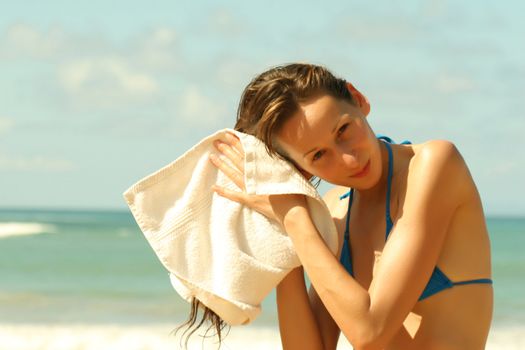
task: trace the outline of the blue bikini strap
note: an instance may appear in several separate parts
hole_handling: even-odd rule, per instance
[[[481,279],[468,280],[464,281],[452,282],[453,285],[458,285],[477,284],[493,284],[493,283],[492,279],[483,278]]]
[[[390,144],[387,142],[383,142],[387,148],[388,152],[388,165],[387,186],[386,201],[385,205],[386,227],[385,240],[388,239],[389,234],[393,225],[391,217],[390,206],[391,190],[391,186],[393,174],[393,153]]]
[[[387,187],[386,202],[385,206],[386,206],[385,214],[386,218],[386,231],[385,235],[387,240],[393,225],[391,217],[390,207],[391,187],[392,180],[393,174],[393,162],[394,162],[392,149],[390,144],[395,144],[394,140],[387,136],[383,135],[377,135],[377,138],[383,141],[386,147],[387,147],[389,159],[388,166]],[[411,144],[411,141],[405,140],[400,144]]]
[[[381,140],[388,142],[386,143],[395,144],[396,142],[394,140],[389,137],[385,135],[379,134],[377,134],[376,137]],[[408,140],[405,140],[398,144],[408,145],[406,144],[412,144],[412,142]]]
[[[388,163],[387,186],[386,202],[385,206],[386,228],[385,239],[387,239],[393,226],[393,221],[392,223],[390,208],[391,186],[393,174],[393,153],[390,144],[395,142],[390,137],[383,135],[376,135],[378,139],[384,141],[384,143],[387,148],[389,160]],[[346,221],[345,238],[348,238],[349,234],[349,226],[350,210],[353,200],[353,188],[350,191],[340,196],[340,200],[350,196],[349,201],[348,211]],[[405,140],[400,144],[411,144],[411,141]]]
[[[349,239],[349,227],[350,211],[353,201],[353,191],[354,193],[353,187],[348,193],[340,197],[344,197],[349,196],[349,202],[347,212],[346,223],[344,237],[345,239]]]

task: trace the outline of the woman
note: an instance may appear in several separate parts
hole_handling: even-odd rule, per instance
[[[291,64],[271,69],[255,78],[245,89],[239,107],[236,129],[262,139],[270,152],[290,160],[306,178],[317,177],[338,186],[326,194],[325,199],[339,232],[340,243],[338,256],[334,256],[324,243],[311,220],[304,197],[300,195],[254,196],[243,193],[243,151],[239,141],[233,135],[227,143],[216,143],[217,148],[231,163],[212,156],[212,162],[238,185],[240,192],[214,187],[218,194],[251,207],[283,225],[293,243],[302,265],[291,272],[277,287],[277,301],[281,336],[284,349],[335,349],[341,331],[356,349],[484,349],[492,315],[493,291],[491,278],[490,245],[479,194],[463,159],[452,142],[436,140],[414,145],[396,145],[377,139],[366,118],[370,109],[367,99],[349,83],[335,77],[325,68],[307,64]],[[311,281],[312,287],[307,294],[303,273],[303,267]]]

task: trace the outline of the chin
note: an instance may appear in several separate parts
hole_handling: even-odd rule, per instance
[[[360,178],[351,178],[351,177],[337,181],[331,182],[341,186],[354,188],[357,190],[367,190],[371,189],[377,185],[379,181],[381,176],[380,171],[378,173],[377,171],[373,172],[371,171],[366,177]]]
[[[373,181],[375,182],[369,182],[361,184],[358,184],[354,185],[354,188],[357,190],[368,190],[374,187],[377,183],[377,181]]]

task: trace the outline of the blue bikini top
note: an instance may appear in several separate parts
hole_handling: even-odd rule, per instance
[[[458,285],[475,284],[492,284],[492,279],[477,279],[455,282],[453,282],[436,266],[422,294],[419,298],[419,302],[435,294]],[[350,275],[354,276],[353,270],[349,234],[349,222],[354,190],[352,189],[340,197],[341,200],[349,196],[348,210],[346,220],[346,226],[344,234],[344,241],[340,261]],[[386,146],[388,151],[388,171],[387,182],[386,205],[386,234],[385,241],[387,240],[393,225],[390,213],[390,203],[391,185],[393,174],[393,155],[390,143],[394,143],[391,138],[384,136],[378,136],[378,139],[382,140]],[[410,141],[404,141],[400,144],[410,144]]]

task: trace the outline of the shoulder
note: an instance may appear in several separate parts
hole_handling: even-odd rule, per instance
[[[408,174],[408,184],[418,184],[418,188],[430,187],[439,188],[446,187],[448,194],[452,191],[458,195],[463,192],[462,188],[465,184],[465,180],[470,178],[470,174],[463,158],[460,152],[453,142],[445,140],[433,140],[413,146],[414,154],[410,162]]]
[[[323,197],[323,199],[331,213],[332,217],[341,217],[341,211],[343,217],[346,212],[345,210],[347,201],[340,200],[340,197],[349,191],[348,187],[339,186],[335,186],[335,187],[327,191]]]
[[[433,140],[414,146],[414,156],[410,163],[410,170],[420,172],[435,172],[452,171],[455,173],[459,171],[465,170],[466,166],[464,161],[458,149],[453,142],[445,140]]]
[[[431,140],[421,144],[415,145],[415,160],[430,160],[434,161],[437,160],[441,160],[446,161],[460,156],[460,153],[456,146],[453,142],[446,140]]]

